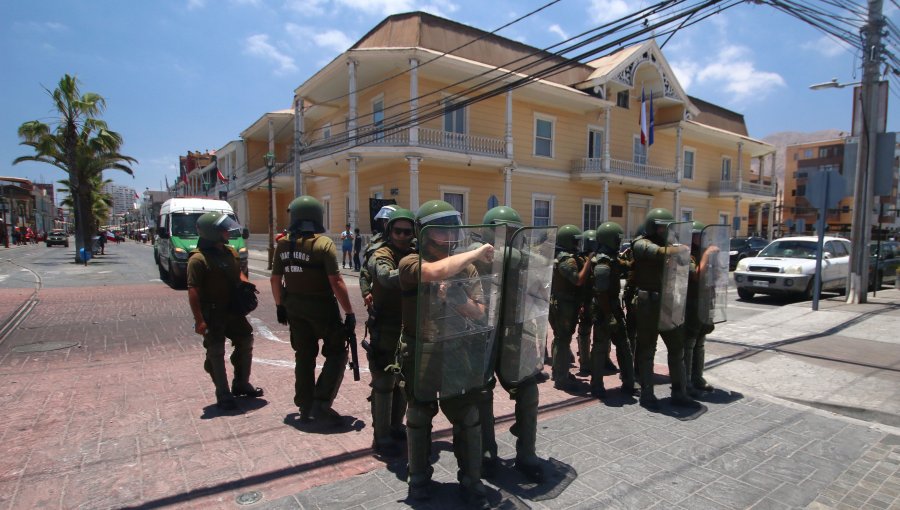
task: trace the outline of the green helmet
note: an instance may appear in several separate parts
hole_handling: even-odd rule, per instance
[[[583,232],[580,237],[580,251],[584,253],[594,252],[597,248],[597,231],[592,229],[588,229]]]
[[[706,228],[706,225],[700,221],[694,220],[692,223],[692,233],[697,234],[701,233],[704,228]]]
[[[461,225],[460,213],[454,209],[452,205],[442,200],[431,200],[421,205],[416,213],[416,233],[419,244],[419,251],[424,257],[428,255],[429,241],[426,236],[421,235],[422,228],[431,225]],[[451,239],[452,244],[459,240],[457,239]],[[445,252],[450,253],[449,248]]]
[[[663,208],[655,208],[650,211],[645,218],[644,227],[645,232],[648,237],[655,237],[657,226],[666,226],[674,221],[674,217],[671,212]]]
[[[559,248],[566,251],[573,252],[577,251],[578,247],[578,241],[582,233],[580,229],[574,225],[568,224],[560,227],[557,233],[556,241]]]
[[[416,217],[414,213],[410,210],[401,208],[397,208],[392,212],[391,212],[387,221],[385,229],[385,234],[389,233],[392,226],[395,221],[401,220],[405,220],[409,221],[414,227],[416,222]]]
[[[196,226],[198,236],[202,239],[212,242],[217,242],[222,241],[221,232],[228,232],[229,234],[233,231],[240,232],[241,226],[226,214],[220,211],[211,211],[203,214],[197,219]]]
[[[484,216],[482,223],[487,224],[507,224],[513,229],[521,227],[523,223],[521,218],[517,211],[510,207],[506,206],[497,206],[487,211]]]
[[[288,210],[290,214],[290,231],[296,233],[321,233],[326,231],[323,221],[324,213],[324,209],[321,203],[312,196],[305,195],[295,198],[290,204]]]
[[[600,225],[597,230],[597,242],[600,249],[609,253],[618,253],[624,236],[624,231],[618,223],[609,221]]]

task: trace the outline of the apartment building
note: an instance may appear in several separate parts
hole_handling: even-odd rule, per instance
[[[436,16],[419,12],[389,16],[351,47],[295,89],[293,109],[266,113],[241,133],[241,142],[230,142],[230,152],[243,157],[227,184],[228,198],[253,232],[267,230],[269,203],[265,154],[274,152],[273,179],[276,229],[287,227],[286,205],[298,194],[315,195],[325,206],[328,232],[340,232],[346,223],[369,230],[369,198],[392,199],[413,210],[429,199],[443,199],[454,205],[468,223],[478,223],[489,208],[501,204],[512,205],[529,224],[571,224],[590,229],[607,220],[619,222],[633,237],[650,208],[666,207],[679,218],[734,225],[736,233],[747,234],[749,207],[774,204],[775,190],[772,178],[774,147],[749,136],[742,115],[685,94],[654,40],[626,48],[587,64],[573,64],[541,50]],[[647,126],[642,143],[641,109]],[[771,215],[765,222],[771,234]]]
[[[112,218],[123,215],[134,210],[134,205],[138,200],[135,189],[131,187],[107,182],[102,187],[102,192],[108,195],[112,201],[112,206],[109,212],[110,223],[112,223]]]

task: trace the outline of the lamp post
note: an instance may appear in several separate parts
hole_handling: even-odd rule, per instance
[[[267,269],[271,270],[273,266],[274,242],[274,204],[273,181],[273,169],[275,165],[275,153],[269,152],[264,155],[264,162],[267,169],[268,193],[268,207],[269,211],[268,232],[268,246]]]

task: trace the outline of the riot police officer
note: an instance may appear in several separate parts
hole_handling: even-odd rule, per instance
[[[638,374],[641,388],[640,403],[648,407],[654,407],[658,404],[653,389],[653,363],[658,335],[662,337],[667,349],[669,370],[672,386],[672,404],[693,407],[698,404],[687,395],[685,377],[683,328],[679,326],[670,329],[660,330],[661,302],[667,257],[687,257],[687,247],[683,245],[671,245],[668,241],[667,226],[675,221],[668,209],[656,208],[648,213],[644,222],[645,236],[636,240],[633,246],[633,281],[635,288],[635,310],[639,320],[636,327]],[[670,289],[674,293],[687,293],[685,289]]]
[[[187,282],[189,302],[195,323],[195,332],[202,335],[206,354],[204,369],[209,374],[215,386],[217,406],[225,410],[238,409],[234,397],[246,396],[259,397],[263,395],[263,389],[252,386],[249,382],[252,360],[253,340],[252,327],[244,316],[230,312],[228,306],[237,281],[250,282],[241,270],[239,256],[235,249],[227,244],[230,234],[240,232],[240,225],[225,213],[213,211],[205,213],[198,218],[196,226],[199,238],[197,248],[191,252],[187,270]],[[234,350],[230,358],[234,371],[234,378],[229,389],[224,359],[226,338],[231,340]]]
[[[406,440],[403,421],[406,410],[406,400],[404,390],[399,385],[399,376],[388,368],[394,362],[401,331],[401,296],[398,267],[401,259],[412,251],[415,217],[412,211],[397,208],[391,213],[384,230],[384,242],[374,253],[369,262],[369,273],[374,276],[371,292],[373,303],[368,326],[371,342],[367,353],[371,375],[371,403],[373,422],[373,447],[377,453],[390,457],[397,456],[402,452],[394,440]]]
[[[551,296],[549,320],[553,331],[552,356],[552,369],[551,373],[555,388],[570,391],[577,388],[577,382],[574,376],[569,370],[569,365],[572,359],[571,340],[576,329],[582,288],[587,280],[589,265],[581,263],[576,255],[581,231],[574,225],[568,224],[559,228],[556,239],[557,245],[551,288]]]
[[[486,341],[492,341],[494,330],[483,325],[491,315],[474,262],[493,260],[493,245],[484,244],[473,250],[454,253],[461,240],[460,216],[447,201],[431,200],[422,205],[416,213],[418,252],[406,256],[400,261],[399,274],[402,297],[402,313],[403,329],[399,351],[401,367],[407,393],[407,434],[409,498],[413,500],[429,499],[433,493],[431,482],[432,469],[429,461],[432,421],[439,407],[453,425],[453,447],[458,465],[458,477],[464,497],[471,506],[489,509],[486,489],[481,480],[481,436],[476,389],[487,383],[487,377],[469,357],[484,355]],[[425,228],[436,225],[453,226],[449,228]],[[477,346],[476,352],[465,349],[472,345]]]
[[[711,273],[715,268],[714,258],[720,251],[719,247],[712,243],[700,243],[707,225],[695,220],[692,225],[691,264],[691,271],[688,288],[685,324],[685,369],[689,395],[697,397],[702,392],[709,392],[715,390],[703,377],[705,358],[705,337],[715,329],[710,316],[708,299],[704,300],[702,296],[715,295],[715,283]],[[727,225],[711,225],[707,233],[721,231],[727,241]],[[721,270],[727,277],[727,268],[722,266]]]
[[[592,289],[593,267],[589,267],[586,281],[580,289],[579,313],[577,331],[578,360],[579,368],[578,375],[583,376],[591,375],[591,333],[593,325],[592,308]],[[592,257],[597,247],[597,230],[589,229],[583,232],[580,239],[578,262],[580,267],[592,265]]]
[[[331,238],[319,235],[325,231],[322,205],[312,196],[300,196],[289,204],[290,219],[289,236],[280,240],[275,251],[270,281],[279,323],[290,325],[291,345],[295,352],[295,390],[294,403],[298,408],[301,421],[313,419],[329,424],[337,424],[342,417],[331,407],[342,382],[348,358],[347,335],[355,326],[355,317],[346,288],[337,265],[336,249]],[[319,339],[323,340],[322,352],[325,357],[325,362],[318,380],[314,378]],[[345,320],[341,321],[339,306],[345,313]]]
[[[605,396],[603,377],[611,342],[615,345],[623,393],[630,396],[634,394],[635,386],[632,351],[625,327],[625,317],[619,297],[621,284],[620,280],[630,263],[619,258],[618,254],[624,232],[620,225],[614,222],[605,222],[597,228],[597,255],[592,259],[593,269],[593,310],[594,328],[591,364],[591,392],[596,398]]]
[[[368,267],[370,259],[375,252],[385,244],[387,238],[385,231],[390,215],[396,210],[400,208],[396,205],[390,204],[382,207],[374,217],[375,223],[375,231],[372,236],[363,253],[363,257],[362,264],[359,276],[359,283],[360,291],[367,309],[371,309],[373,298],[371,294],[372,282],[372,276],[369,271]]]
[[[546,292],[546,285],[552,278],[552,258],[540,251],[545,244],[553,245],[554,227],[538,227],[520,230],[523,220],[512,207],[498,206],[487,211],[482,223],[489,225],[506,225],[507,240],[504,252],[504,270],[501,320],[496,349],[495,372],[503,388],[515,403],[515,421],[510,430],[517,437],[515,467],[532,481],[539,482],[543,480],[543,471],[536,453],[536,438],[539,397],[536,377],[543,367],[543,352],[546,345],[546,317],[549,311],[549,296]],[[496,379],[492,378],[481,394],[479,409],[482,431],[482,445],[485,473],[492,471],[497,462],[497,447],[494,428],[493,395]]]

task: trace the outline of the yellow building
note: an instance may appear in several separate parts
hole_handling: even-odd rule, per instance
[[[369,231],[369,198],[391,198],[413,210],[429,199],[442,199],[456,206],[467,223],[478,223],[490,206],[511,204],[529,224],[571,224],[592,229],[605,220],[617,221],[633,237],[651,207],[668,207],[678,218],[739,225],[738,232],[746,234],[749,204],[774,202],[771,157],[775,147],[749,137],[742,116],[685,94],[654,40],[648,41],[586,64],[575,64],[535,48],[433,15],[418,12],[390,16],[295,90],[294,109],[265,114],[242,133],[244,172],[235,171],[229,199],[253,232],[265,231],[268,219],[267,171],[262,157],[269,151],[275,154],[274,178],[277,229],[287,226],[286,205],[299,193],[315,196],[325,205],[328,232],[341,232],[346,222]],[[641,144],[640,110],[651,105],[655,124],[653,145]],[[752,158],[759,158],[757,176],[750,176]]]

